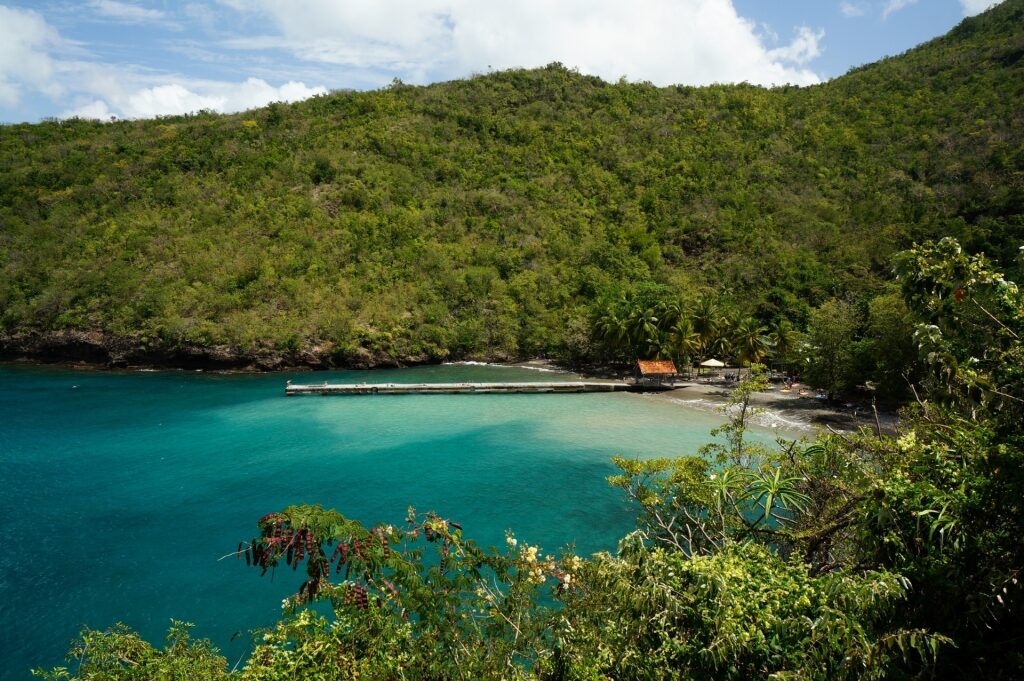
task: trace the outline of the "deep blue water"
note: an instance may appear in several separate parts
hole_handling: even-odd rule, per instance
[[[232,662],[250,648],[249,630],[274,623],[283,597],[297,588],[292,575],[263,578],[234,559],[217,560],[253,535],[258,517],[293,503],[319,503],[365,522],[401,523],[408,504],[462,522],[465,534],[485,544],[502,544],[506,528],[548,552],[572,543],[581,554],[610,549],[634,524],[622,497],[605,483],[613,454],[648,457],[694,453],[719,418],[665,401],[633,394],[283,397],[284,382],[382,382],[567,379],[553,374],[491,366],[442,366],[391,371],[272,375],[225,375],[189,372],[101,372],[0,365],[0,679],[25,679],[30,667],[61,665],[69,641],[84,624],[100,629],[121,620],[155,642],[161,640],[172,617],[194,622],[196,635],[212,639]]]

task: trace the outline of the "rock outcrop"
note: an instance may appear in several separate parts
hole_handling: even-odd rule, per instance
[[[143,367],[253,371],[278,371],[282,370],[346,368],[359,369],[406,366],[427,363],[427,357],[393,357],[363,348],[341,349],[330,343],[306,342],[301,348],[284,350],[265,348],[250,350],[224,345],[202,345],[183,343],[170,346],[137,338],[115,336],[98,331],[64,330],[60,331],[0,334],[0,360],[27,360],[52,363],[82,363],[112,368]]]

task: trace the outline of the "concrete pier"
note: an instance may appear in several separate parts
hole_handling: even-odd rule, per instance
[[[502,383],[439,383],[331,384],[327,383],[302,385],[289,383],[285,388],[286,396],[305,395],[357,395],[380,394],[489,394],[512,393],[577,393],[614,392],[646,389],[640,386],[620,381],[604,381],[600,382],[524,382]]]

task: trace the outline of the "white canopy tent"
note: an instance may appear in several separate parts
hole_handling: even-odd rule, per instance
[[[711,369],[716,371],[724,367],[725,367],[725,363],[713,358],[711,358],[704,361],[699,364],[700,374],[703,374],[704,368]]]

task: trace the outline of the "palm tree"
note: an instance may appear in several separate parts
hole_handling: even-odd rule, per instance
[[[638,307],[630,310],[627,319],[627,323],[634,353],[642,352],[645,356],[658,353],[661,347],[661,336],[660,321],[657,309],[651,305],[650,307]]]
[[[660,301],[657,306],[658,314],[662,321],[662,329],[670,329],[681,322],[689,319],[689,313],[685,305],[678,299],[669,299]]]
[[[788,363],[789,357],[796,345],[798,335],[789,320],[784,319],[780,319],[774,326],[771,333],[772,343],[772,353],[775,359],[784,365]]]
[[[719,333],[706,348],[705,352],[711,356],[718,357],[728,360],[733,355],[734,347],[730,334],[726,333]]]
[[[667,344],[671,354],[673,354],[679,368],[685,365],[690,367],[693,356],[699,353],[701,348],[701,340],[699,335],[694,329],[691,320],[681,316],[669,330]]]
[[[705,355],[711,351],[723,322],[718,305],[708,296],[704,296],[698,302],[692,316],[692,328],[699,341],[698,351],[700,355]]]
[[[620,359],[623,354],[634,355],[630,331],[629,319],[619,313],[619,306],[614,302],[609,302],[599,314],[599,318],[596,324],[596,331],[598,338],[602,341],[606,348],[615,359]]]
[[[710,348],[714,355],[726,360],[733,357],[736,349],[734,339],[734,334],[735,322],[723,313],[717,322],[716,334]]]
[[[743,363],[755,363],[761,361],[771,348],[771,340],[766,334],[766,330],[762,327],[751,317],[746,317],[737,323],[732,334],[733,342],[737,358]]]

